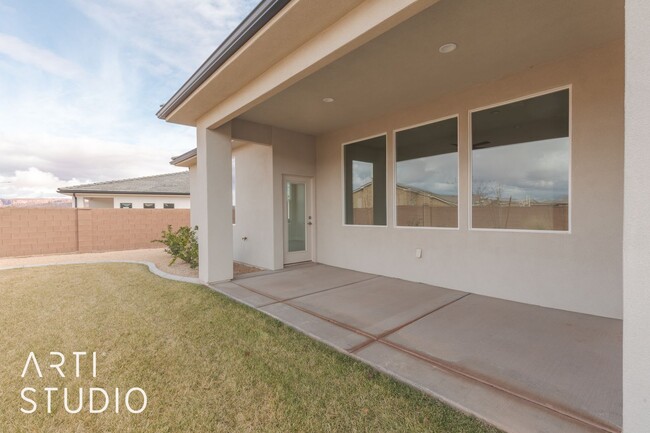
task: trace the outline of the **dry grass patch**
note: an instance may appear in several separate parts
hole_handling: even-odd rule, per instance
[[[105,264],[101,265],[76,265],[0,271],[0,366],[0,429],[4,432],[282,432],[425,432],[493,432],[497,431],[311,339],[254,310],[236,303],[202,286],[165,280],[150,274],[144,266],[128,264]],[[142,414],[114,413],[113,406],[102,414],[68,414],[63,410],[61,395],[56,399],[52,415],[45,412],[45,386],[66,387],[73,391],[93,386],[125,390],[135,386],[143,388],[148,396],[148,406]],[[74,378],[74,364],[64,365],[65,380],[41,365],[45,377],[39,380],[32,372],[23,380],[20,376],[27,357],[32,350],[41,362],[51,350],[61,352],[72,358],[72,351],[98,352],[97,378],[93,378],[88,365],[84,365],[79,379]],[[27,386],[39,388],[37,413],[27,415],[20,412],[20,407],[29,407],[20,399],[20,390]]]

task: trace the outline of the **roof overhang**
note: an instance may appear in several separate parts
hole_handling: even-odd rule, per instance
[[[170,164],[175,166],[182,167],[188,167],[196,165],[197,157],[197,150],[196,148],[177,156],[171,158]]]
[[[284,128],[307,134],[318,135],[395,112],[487,82],[624,39],[623,0],[557,0],[512,2],[504,0],[485,2],[446,0],[333,0],[326,2],[307,0],[292,0],[262,27],[174,110],[165,119],[171,122],[209,128],[214,128],[234,119]],[[437,49],[446,42],[456,42],[459,48],[451,54],[440,54]],[[323,104],[324,97],[334,97],[334,104]]]
[[[177,108],[215,72],[236,52],[245,44],[284,7],[288,4],[290,0],[262,0],[255,8],[197,70],[157,112],[157,116],[162,119],[166,118]]]
[[[342,57],[268,98],[248,107],[237,118],[316,136],[340,130],[390,115],[405,116],[409,109],[445,99],[449,108],[441,116],[460,114],[467,108],[456,105],[454,97],[475,87],[553,63],[579,57],[593,50],[599,50],[603,53],[622,53],[624,33],[624,0],[519,0],[493,0],[489,1],[441,0]],[[457,49],[449,53],[440,53],[440,48],[450,42],[457,44]],[[567,75],[562,79],[546,88],[568,86]],[[506,97],[507,91],[501,91],[505,99],[524,96],[516,93]],[[621,61],[619,54],[613,54],[612,62]],[[333,98],[335,102],[325,103],[323,98]]]
[[[61,189],[57,189],[57,193],[67,195],[79,194],[86,195],[143,195],[148,196],[152,195],[159,196],[190,196],[190,193],[161,192],[133,191],[97,191],[77,190]]]
[[[159,117],[173,123],[195,126],[200,123],[212,128],[217,127],[344,55],[438,1],[434,0],[330,0],[326,1],[292,0],[280,8],[272,9],[270,1],[263,1],[257,9],[261,7],[267,12],[261,13],[257,21],[251,19],[245,27],[239,28],[227,40],[158,113]],[[266,21],[259,29],[254,23],[260,23]],[[237,38],[238,32],[245,36]]]

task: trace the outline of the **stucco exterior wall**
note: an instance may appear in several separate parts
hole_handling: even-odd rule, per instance
[[[197,181],[197,165],[195,164],[189,167],[190,185],[190,192],[194,191],[198,188]],[[195,193],[194,195],[190,194],[190,209],[197,209],[200,204]],[[198,225],[197,216],[197,212],[191,212],[191,226],[194,227]]]
[[[645,0],[626,0],[626,81],[625,104],[625,199],[624,262],[623,270],[624,286],[624,316],[623,430],[627,433],[640,433],[648,431],[650,424],[650,315],[650,291],[648,287],[650,279],[650,196],[650,147],[647,142],[650,135],[650,63],[650,25],[650,3]]]
[[[120,208],[120,203],[132,203],[133,209],[144,209],[144,203],[155,203],[155,209],[163,209],[164,203],[172,203],[175,205],[175,209],[190,209],[190,196],[185,196],[181,197],[177,196],[148,196],[127,195],[123,196],[114,196],[114,208]]]
[[[114,203],[114,199],[112,197],[108,198],[102,198],[94,197],[86,198],[82,196],[77,196],[78,202],[78,208],[113,208],[115,207]]]
[[[236,222],[233,228],[233,255],[235,260],[241,262],[268,269],[274,268],[273,247],[273,185],[271,181],[273,172],[272,159],[273,150],[270,145],[247,144],[237,148],[232,152],[235,159]]]
[[[132,203],[133,209],[140,209],[144,208],[144,203],[154,203],[156,209],[163,209],[164,203],[174,203],[176,209],[190,209],[190,196],[174,196],[152,195],[153,196],[137,195],[107,196],[90,196],[77,194],[77,208],[91,208],[95,209],[104,208],[120,208],[120,203]]]
[[[623,129],[624,41],[617,41],[600,48],[491,82],[475,86],[407,110],[317,137],[317,255],[318,262],[407,279],[527,303],[616,318],[622,318]],[[470,192],[468,158],[468,110],[499,103],[567,85],[572,85],[571,233],[541,233],[494,231],[474,231],[468,229],[469,197]],[[387,197],[388,227],[356,227],[343,225],[342,144],[387,132],[388,163],[387,190],[394,191],[393,130],[449,116],[460,114],[459,229],[394,228],[392,192]],[[415,248],[422,248],[423,256],[418,260],[415,255]]]
[[[273,158],[273,205],[274,269],[281,269],[284,265],[284,235],[283,176],[292,176],[315,177],[316,173],[316,150],[314,137],[278,128],[273,128],[272,138]],[[317,246],[312,242],[313,256],[316,261]],[[317,225],[319,221],[313,221]]]

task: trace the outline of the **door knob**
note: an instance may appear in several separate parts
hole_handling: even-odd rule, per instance
[[[312,222],[310,221],[306,224],[311,225],[312,225]]]

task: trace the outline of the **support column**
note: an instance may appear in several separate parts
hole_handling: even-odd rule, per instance
[[[623,430],[627,433],[646,433],[650,425],[650,195],[650,38],[650,3],[646,0],[626,0],[625,72],[625,159],[624,216],[623,276],[624,298],[623,377]]]
[[[200,204],[199,205],[198,195],[194,193],[198,189],[197,180],[197,165],[193,165],[189,167],[190,189],[190,220],[191,228],[198,225],[197,215]]]
[[[230,280],[233,276],[233,240],[232,217],[232,151],[230,122],[214,131],[197,125],[197,147],[196,200],[192,204],[198,203],[198,209],[194,209],[196,218],[194,222],[198,225],[199,255],[199,279],[204,282],[214,282]]]

